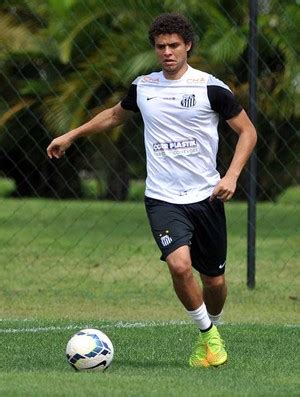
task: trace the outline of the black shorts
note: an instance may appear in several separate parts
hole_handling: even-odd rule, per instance
[[[193,267],[201,273],[205,275],[214,277],[224,273],[227,251],[227,242],[226,221],[224,205],[219,199],[209,200],[209,198],[199,202],[190,204],[174,204],[146,197],[145,198],[145,205],[151,228],[154,238],[162,253],[161,259],[165,260],[168,255],[181,246],[187,245],[190,246],[192,263]]]

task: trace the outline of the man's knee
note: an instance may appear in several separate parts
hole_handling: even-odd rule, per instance
[[[219,276],[213,277],[208,276],[201,274],[200,274],[202,282],[204,287],[210,288],[217,287],[221,287],[225,285],[226,285],[225,278],[224,274]]]
[[[166,259],[170,272],[173,277],[180,278],[184,278],[192,276],[192,267],[191,260],[189,252],[188,247],[180,247],[168,256]]]
[[[172,276],[178,278],[186,278],[192,276],[192,271],[190,263],[187,261],[181,260],[183,261],[169,262],[171,263],[168,262],[169,269]]]

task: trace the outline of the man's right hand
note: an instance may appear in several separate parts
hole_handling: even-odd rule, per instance
[[[66,134],[61,136],[54,139],[47,148],[47,153],[49,158],[52,159],[53,157],[58,159],[62,157],[65,153],[66,150],[71,146],[72,142],[72,140],[66,136]]]

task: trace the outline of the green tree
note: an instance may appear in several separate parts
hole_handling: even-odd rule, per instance
[[[71,161],[64,160],[58,164],[48,161],[45,154],[45,149],[52,138],[46,125],[42,110],[45,99],[50,95],[55,95],[52,86],[60,74],[59,70],[62,65],[54,54],[57,52],[55,43],[45,32],[47,22],[45,6],[40,6],[39,2],[31,2],[31,8],[27,2],[19,1],[12,6],[7,2],[1,4],[0,13],[0,77],[1,81],[0,110],[0,168],[5,175],[15,180],[16,184],[15,196],[47,196],[59,198],[80,196],[81,190],[80,180],[73,164],[76,160],[76,149],[72,149],[70,155]]]
[[[32,0],[14,2],[15,7],[9,7],[9,0],[1,6],[0,31],[2,53],[0,66],[3,86],[3,97],[0,107],[2,114],[0,122],[4,129],[18,141],[21,134],[15,132],[23,114],[22,126],[28,124],[30,118],[36,121],[44,140],[39,141],[39,134],[32,135],[29,129],[27,142],[37,139],[39,150],[45,151],[45,143],[53,136],[63,133],[87,120],[100,110],[117,102],[135,77],[157,68],[154,52],[148,42],[147,33],[149,24],[154,17],[162,12],[175,10],[186,14],[193,22],[199,42],[190,60],[193,66],[214,74],[228,83],[247,109],[247,63],[248,3],[229,0],[203,0],[200,5],[198,0],[161,0],[122,1],[94,0],[51,0],[44,2]],[[296,85],[299,78],[299,42],[296,35],[300,20],[296,2],[291,0],[260,2],[259,35],[260,58],[259,65],[259,93],[258,98],[260,142],[258,146],[259,164],[259,198],[273,198],[284,187],[294,182],[297,166],[294,145],[297,139],[295,126],[299,123],[299,110],[295,105],[299,96]],[[107,198],[126,199],[129,179],[144,176],[144,153],[140,119],[136,118],[122,128],[79,142],[67,156],[67,160],[50,163],[44,158],[45,167],[35,166],[44,173],[48,168],[48,176],[53,174],[53,185],[58,178],[63,187],[66,173],[67,187],[76,181],[69,191],[80,192],[79,172],[86,171],[101,181],[105,181]],[[231,157],[235,138],[224,123],[221,127],[220,157],[224,160],[219,168],[225,169]],[[41,189],[38,180],[33,190],[39,194],[49,194],[49,189]],[[242,196],[246,189],[240,189]],[[242,187],[246,184],[242,178]]]

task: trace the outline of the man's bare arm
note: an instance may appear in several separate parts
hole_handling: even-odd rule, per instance
[[[257,141],[257,136],[255,128],[244,110],[238,115],[227,121],[229,125],[239,136],[232,160],[228,169],[225,175],[216,186],[211,196],[211,200],[216,197],[224,201],[230,200],[235,192],[237,184],[237,181],[255,146]]]
[[[99,133],[113,128],[124,123],[132,113],[131,111],[125,110],[119,102],[118,104],[111,108],[105,110],[96,115],[96,116],[86,123],[77,128],[66,133],[54,139],[50,144],[47,149],[47,153],[50,158],[59,158],[63,156],[65,152],[77,138]]]

